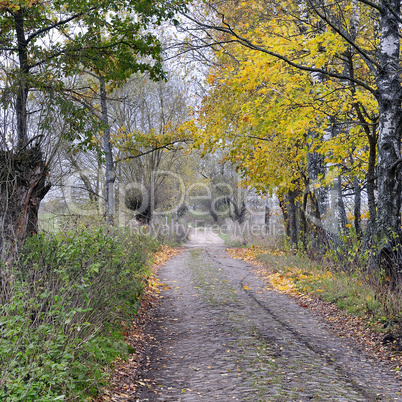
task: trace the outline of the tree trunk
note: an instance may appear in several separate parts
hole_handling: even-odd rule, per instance
[[[342,180],[341,175],[338,175],[337,179],[335,180],[335,184],[337,192],[337,208],[339,225],[342,232],[345,233],[347,230],[347,216],[344,202],[343,198],[342,187]]]
[[[239,223],[240,224],[244,223],[246,218],[247,209],[246,205],[247,204],[243,201],[240,202],[240,207],[238,210],[237,219]]]
[[[244,222],[246,215],[247,209],[246,205],[244,201],[239,201],[239,203],[236,202],[237,200],[228,199],[230,203],[233,208],[233,213],[229,213],[232,220],[241,224]]]
[[[111,140],[110,136],[111,132],[108,119],[107,96],[104,76],[99,76],[101,105],[102,119],[104,124],[103,143],[103,147],[105,154],[105,179],[106,199],[105,214],[107,223],[113,226],[114,218],[115,201],[114,192],[114,188],[115,176]]]
[[[328,247],[329,243],[328,234],[326,230],[324,229],[320,211],[320,201],[318,200],[319,194],[316,192],[308,191],[308,197],[310,200],[310,206],[311,210],[307,216],[310,224],[309,232],[311,237],[310,248],[310,256],[314,259],[321,259],[325,251]]]
[[[265,202],[264,219],[264,224],[266,229],[266,233],[269,233],[270,220],[271,216],[271,212],[269,203],[269,199],[267,198]]]
[[[378,169],[378,197],[377,236],[379,242],[385,244],[379,253],[380,263],[385,265],[389,270],[388,274],[394,278],[398,275],[396,271],[401,252],[401,194],[402,190],[401,171],[401,104],[402,94],[400,74],[400,45],[398,17],[400,13],[400,0],[390,0],[381,8],[380,27],[381,31],[379,56],[381,69],[379,71],[376,82],[377,86],[377,98],[379,106]]]
[[[369,220],[364,236],[363,247],[364,251],[370,249],[373,244],[373,235],[375,234],[377,222],[377,208],[375,194],[376,167],[377,147],[377,137],[375,132],[375,128],[373,128],[373,135],[368,135],[369,145],[369,154],[368,167],[366,175],[367,187],[367,194],[369,214]]]
[[[400,0],[390,0],[382,10],[380,25],[381,29],[380,60],[382,68],[378,75],[377,82],[377,95],[379,108],[378,168],[378,231],[381,235],[385,235],[388,241],[392,243],[393,235],[400,235],[401,219],[400,215],[401,205],[401,181],[398,175],[401,167],[395,164],[401,157],[401,102],[402,96],[399,64],[400,44],[398,29],[398,20],[393,14],[400,15]]]
[[[299,230],[300,236],[303,246],[303,250],[306,251],[307,249],[307,213],[308,197],[308,193],[306,190],[303,195],[302,202],[302,203],[299,209],[300,211],[300,219]]]
[[[27,115],[27,106],[29,90],[29,70],[27,47],[28,43],[25,36],[25,8],[21,7],[13,15],[17,43],[19,68],[18,86],[16,93],[15,103],[17,138],[16,150],[6,150],[0,151],[0,252],[2,260],[11,263],[16,259],[20,250],[23,246],[27,237],[38,232],[38,212],[40,203],[50,188],[46,183],[48,168],[45,162],[39,145],[31,146],[28,138]]]
[[[217,224],[218,222],[218,216],[215,210],[215,206],[212,201],[208,206],[209,213],[213,219],[214,224]]]
[[[142,205],[141,208],[142,211],[135,216],[136,220],[141,224],[146,225],[150,223],[152,216],[153,211],[152,206],[150,200],[143,210]]]
[[[283,216],[283,221],[286,235],[289,239],[291,236],[290,232],[289,217],[288,212],[286,206],[286,202],[285,197],[278,197],[279,201],[279,205]]]
[[[18,42],[17,46],[18,50],[19,66],[19,75],[18,90],[16,98],[16,115],[17,125],[18,145],[18,149],[22,149],[28,142],[27,123],[27,104],[29,89],[28,83],[29,75],[29,71],[27,47],[28,43],[25,37],[25,30],[24,25],[25,21],[24,14],[24,7],[20,7],[14,15],[15,30]]]
[[[35,147],[16,154],[8,151],[3,151],[0,155],[0,175],[1,179],[0,190],[0,210],[1,236],[0,240],[1,258],[5,261],[11,262],[15,259],[19,251],[23,245],[27,237],[37,233],[38,227],[38,212],[40,203],[50,188],[50,185],[46,185],[46,179],[48,170],[43,158],[42,154],[39,148]]]
[[[297,212],[296,199],[298,194],[298,190],[289,190],[288,192],[280,202],[280,207],[283,214],[286,233],[291,242],[292,246],[293,246],[297,249],[298,248],[297,217]]]
[[[356,233],[357,238],[360,239],[362,238],[361,215],[361,188],[357,177],[355,177],[354,180],[354,225]]]
[[[328,244],[328,239],[327,232],[324,227],[323,222],[328,213],[328,190],[322,187],[312,190],[310,184],[305,190],[308,194],[310,199],[311,211],[307,216],[310,222],[313,226],[310,231],[312,237],[311,246],[312,255],[318,255],[318,252],[322,252]],[[309,183],[314,184],[318,179],[320,174],[325,174],[323,156],[314,152],[307,153],[307,168]]]
[[[298,234],[297,227],[298,229],[297,218],[297,211],[296,200],[298,192],[298,190],[292,190],[294,191],[289,191],[288,196],[288,206],[290,222],[290,236],[292,244],[294,245],[297,250],[298,247]]]

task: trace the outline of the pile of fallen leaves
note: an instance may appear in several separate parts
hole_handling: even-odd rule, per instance
[[[260,262],[256,260],[257,256],[263,253],[267,253],[267,250],[260,247],[251,246],[250,248],[229,248],[225,250],[231,257],[236,259],[240,259],[244,261],[253,263],[255,265],[263,267],[264,265]],[[279,256],[285,254],[279,250],[269,251],[270,253],[274,253]]]
[[[128,345],[135,349],[135,353],[131,354],[128,360],[118,359],[115,364],[110,386],[102,390],[101,396],[96,401],[101,401],[114,402],[128,400],[133,400],[137,387],[147,385],[143,381],[150,381],[145,379],[139,380],[138,378],[142,369],[150,365],[150,359],[145,353],[147,345],[152,341],[152,336],[145,330],[153,319],[152,312],[157,303],[160,284],[156,276],[157,270],[169,261],[169,260],[183,251],[182,249],[163,246],[153,256],[153,264],[152,268],[153,274],[148,278],[146,287],[141,298],[141,306],[136,317],[133,320],[131,328],[124,328],[123,332]]]
[[[280,292],[296,296],[303,296],[296,288],[294,280],[289,273],[284,273],[278,272],[274,273],[269,271],[263,263],[257,260],[257,256],[261,254],[266,254],[268,253],[272,255],[279,256],[284,255],[284,252],[278,250],[268,251],[261,248],[251,247],[247,249],[243,248],[232,248],[225,251],[233,258],[240,259],[251,263],[258,268],[256,272],[273,288]]]
[[[168,262],[170,259],[179,254],[184,250],[180,248],[174,248],[164,245],[153,255],[153,266],[152,268],[153,272],[156,272],[158,268],[159,268]]]
[[[277,257],[285,254],[277,250],[269,251],[259,248],[252,247],[248,249],[240,248],[233,248],[225,250],[230,256],[251,263],[255,266],[255,272],[267,283],[268,287],[282,293],[284,293],[296,299],[301,306],[309,309],[325,321],[338,336],[350,339],[357,342],[361,348],[375,358],[389,362],[392,369],[398,377],[402,378],[402,354],[394,351],[391,346],[382,344],[384,334],[376,331],[368,317],[357,317],[342,310],[333,304],[321,300],[317,294],[312,294],[307,287],[303,289],[303,294],[296,287],[296,283],[299,279],[315,281],[320,279],[320,275],[304,273],[296,267],[290,268],[285,272],[274,273],[264,264],[257,260],[258,255],[264,253],[271,253]],[[330,271],[321,274],[322,276],[329,277],[333,275]],[[320,291],[315,288],[315,292]]]

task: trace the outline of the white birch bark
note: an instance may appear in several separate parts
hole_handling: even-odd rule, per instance
[[[401,194],[402,188],[400,171],[401,165],[397,163],[401,156],[401,98],[402,94],[400,72],[400,47],[399,26],[397,18],[400,14],[400,0],[387,0],[385,6],[385,1],[381,12],[380,23],[381,34],[380,39],[379,60],[380,68],[376,79],[377,89],[377,96],[379,107],[378,168],[378,211],[377,232],[381,238],[385,238],[389,246],[393,246],[395,237],[400,239],[401,229]]]

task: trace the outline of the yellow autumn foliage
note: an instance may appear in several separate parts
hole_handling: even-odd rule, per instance
[[[206,152],[211,151],[219,147],[227,150],[229,159],[237,166],[246,183],[263,193],[282,192],[296,186],[303,192],[307,167],[307,155],[313,151],[325,156],[325,162],[336,169],[320,184],[327,186],[340,171],[347,172],[351,183],[354,176],[363,179],[367,168],[368,155],[366,134],[356,114],[356,107],[375,120],[378,105],[372,93],[364,88],[347,84],[341,80],[326,80],[314,73],[294,68],[284,61],[269,54],[251,49],[232,42],[217,55],[219,63],[211,69],[209,76],[210,93],[204,100],[198,119],[194,124],[198,127],[195,144]],[[258,1],[242,2],[234,1],[223,1],[221,10],[227,24],[235,29],[239,36],[275,54],[282,55],[289,60],[297,60],[299,65],[322,68],[335,74],[343,74],[346,68],[345,59],[347,53],[355,77],[375,88],[374,80],[358,52],[354,51],[342,37],[327,26],[321,27],[319,18],[312,13],[308,15],[308,25],[300,19],[300,4],[284,1],[277,2],[273,11],[271,5]],[[363,24],[371,20],[365,9],[357,10],[352,3],[347,1],[343,3],[342,16],[346,30],[355,22],[355,13],[359,12],[359,30],[355,43],[363,49],[368,48],[374,39],[371,31]],[[330,132],[331,124],[330,115],[335,117],[342,130],[335,134]]]

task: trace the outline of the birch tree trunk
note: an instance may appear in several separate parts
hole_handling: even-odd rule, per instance
[[[401,253],[401,193],[402,189],[401,180],[401,104],[402,95],[400,72],[400,43],[398,18],[400,14],[400,0],[388,0],[383,2],[380,14],[380,31],[381,29],[379,56],[380,67],[376,81],[377,87],[377,98],[379,106],[378,170],[378,194],[377,233],[378,241],[386,243],[380,251],[381,264],[385,262],[391,270],[390,274],[395,276],[397,267],[393,259]]]
[[[388,236],[392,233],[400,234],[401,222],[400,214],[401,202],[401,181],[398,176],[399,170],[397,163],[401,157],[401,84],[399,66],[400,43],[398,29],[398,23],[392,12],[385,6],[381,14],[381,38],[380,59],[382,68],[378,75],[377,81],[379,109],[379,113],[378,166],[378,185],[379,189],[378,206],[378,230]],[[399,0],[390,0],[389,5],[398,16],[399,14]]]
[[[367,249],[371,247],[373,243],[373,236],[376,230],[377,220],[377,206],[375,194],[376,159],[377,155],[377,137],[373,131],[373,135],[368,135],[369,145],[369,152],[368,169],[366,174],[367,186],[368,207],[369,211],[369,220],[367,228],[365,233],[363,245],[363,249]]]

